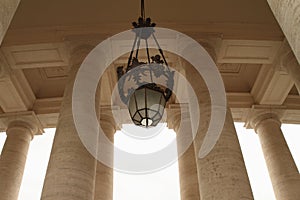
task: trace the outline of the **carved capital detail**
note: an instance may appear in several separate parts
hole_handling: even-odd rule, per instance
[[[2,130],[0,131],[5,131],[9,128],[16,127],[20,127],[29,129],[32,136],[37,135],[39,135],[43,133],[43,127],[40,121],[36,115],[33,111],[25,111],[27,112],[10,113],[6,113],[0,114],[0,126]]]
[[[260,123],[265,120],[272,120],[280,125],[281,125],[281,119],[284,115],[286,108],[285,106],[253,106],[249,113],[246,121],[245,126],[248,129],[254,129],[256,133],[256,130],[257,128]]]

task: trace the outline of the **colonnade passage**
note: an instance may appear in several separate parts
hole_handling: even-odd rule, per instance
[[[281,123],[280,118],[276,112],[270,112],[266,111],[256,115],[251,119],[252,126],[257,134],[258,134],[262,149],[269,173],[274,191],[277,200],[290,200],[299,198],[300,193],[299,189],[300,185],[300,177],[299,172],[283,135],[281,128]]]
[[[94,46],[90,45],[91,41],[87,44],[75,45],[69,41],[80,36],[74,35],[63,38],[69,48],[67,59],[61,61],[51,48],[48,53],[55,63],[61,63],[72,67],[66,74],[68,79],[61,102],[59,116],[56,125],[56,131],[41,197],[42,200],[113,200],[113,170],[96,160],[82,143],[78,135],[74,122],[72,110],[72,95],[75,78],[78,70],[84,59]],[[200,98],[199,103],[201,110],[200,124],[202,125],[195,139],[179,158],[179,168],[181,200],[252,200],[253,196],[248,176],[234,124],[230,105],[227,109],[225,121],[221,136],[214,148],[206,157],[200,159],[198,155],[210,117],[209,95],[205,89],[196,84],[195,88],[202,92],[196,94]],[[40,118],[45,110],[40,111],[34,97],[32,104],[28,103],[31,99],[24,94],[21,84],[15,84],[18,78],[12,75],[22,70],[31,67],[21,55],[12,50],[13,57],[5,47],[3,51],[1,46],[0,65],[0,81],[14,87],[19,96],[13,96],[12,100],[21,102],[21,108],[18,112],[12,107],[0,108],[1,127],[5,129],[7,136],[0,158],[0,200],[17,200],[21,184],[28,151],[32,139],[43,133],[43,129],[46,125],[40,122]],[[282,114],[276,110],[279,105],[270,105],[269,109],[263,110],[251,107],[257,103],[254,99],[252,104],[247,107],[251,111],[246,121],[253,130],[258,134],[272,184],[277,200],[295,200],[300,198],[300,179],[299,172],[281,130]],[[285,52],[280,61],[280,66],[285,68],[285,72],[300,94],[300,8],[300,1],[292,0],[266,0],[282,30],[291,49]],[[192,137],[192,114],[189,109],[169,110],[168,125],[177,133],[177,143],[179,152]],[[23,2],[19,0],[0,0],[0,46],[9,28],[12,20],[19,5]],[[110,112],[104,112],[99,118],[101,126],[109,139],[113,142],[113,136],[117,128],[113,118]],[[209,40],[203,42],[212,49],[210,53],[218,59],[227,61],[235,58],[217,55],[218,44],[209,45]],[[49,65],[56,65],[42,56],[46,45],[42,44],[42,48],[33,51],[41,51],[30,64],[34,65],[38,62],[49,62]],[[95,155],[103,150],[97,146],[99,138],[95,137]],[[27,52],[28,45],[23,37],[22,48]],[[52,39],[59,35],[69,31],[67,30],[55,32]],[[269,65],[273,64],[267,58],[260,64]],[[12,59],[21,59],[19,63],[10,60]],[[96,96],[96,102],[99,102],[101,97]],[[43,77],[49,78],[51,71]],[[8,70],[8,63],[14,66]],[[113,160],[113,153],[107,156]],[[46,42],[45,38],[41,37],[42,42]],[[192,83],[199,83],[197,78]],[[186,75],[193,74],[187,70]],[[227,95],[234,99],[231,93]],[[9,59],[2,59],[8,55]],[[16,68],[23,64],[23,68]],[[103,151],[111,152],[104,148]],[[42,66],[46,69],[50,66]],[[22,78],[26,79],[24,73]]]

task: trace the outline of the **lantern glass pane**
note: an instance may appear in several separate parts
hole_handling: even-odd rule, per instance
[[[153,118],[153,120],[160,120],[161,118],[161,116],[158,112],[157,115],[156,114]]]
[[[131,115],[132,117],[134,115],[137,109],[136,106],[135,98],[135,94],[132,94],[130,98],[128,108]]]
[[[146,114],[145,109],[141,110],[138,112],[141,114],[142,118],[146,118]]]
[[[147,107],[158,111],[158,105],[160,101],[160,99],[163,94],[161,92],[150,89],[147,89]]]
[[[140,126],[141,125],[140,122],[133,120],[134,124]]]
[[[137,105],[139,110],[140,109],[144,109],[146,105],[145,104],[145,89],[143,88],[144,89],[140,89],[136,90],[134,94],[135,94]]]
[[[140,122],[142,118],[141,117],[138,112],[134,115],[133,119],[134,117],[134,121],[135,120]]]
[[[161,120],[155,120],[157,121],[153,121],[152,126],[156,126],[159,122]]]
[[[148,127],[149,126],[156,126],[160,121],[163,115],[164,109],[166,102],[164,95],[161,91],[158,91],[154,89],[149,88],[146,86],[147,87],[137,89],[131,96],[129,100],[128,107],[131,117],[133,121],[136,125],[140,125]]]
[[[152,110],[148,110],[148,116],[149,118],[153,118],[157,113],[157,111]]]

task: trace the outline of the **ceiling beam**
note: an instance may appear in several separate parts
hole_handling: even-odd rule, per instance
[[[0,78],[0,93],[6,95],[1,95],[0,100],[0,106],[4,112],[14,112],[31,110],[36,98],[27,80],[24,75],[22,70],[11,70],[6,61],[4,57],[0,51],[0,69],[1,73]]]
[[[259,73],[257,78],[251,91],[251,95],[252,95],[256,104],[280,105],[282,105],[289,93],[294,84],[294,83],[289,75],[284,71],[277,69],[271,65],[263,65]]]

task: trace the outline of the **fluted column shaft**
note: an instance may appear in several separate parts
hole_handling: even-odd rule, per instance
[[[113,200],[113,168],[106,165],[99,161],[97,163],[96,175],[95,184],[95,193],[94,200]],[[113,144],[114,141],[114,136],[116,129],[116,128],[112,114],[110,111],[102,111],[100,115],[100,125],[106,136]],[[106,156],[111,159],[111,163],[113,163],[113,149],[103,149],[103,148],[100,140],[100,144],[98,147],[98,151],[101,151],[107,154]]]
[[[299,198],[300,194],[300,176],[296,165],[293,159],[282,132],[280,128],[281,124],[276,115],[271,114],[260,117],[262,118],[256,120],[255,129],[259,137],[262,148],[267,166],[272,183],[275,195],[277,200],[294,200]]]
[[[17,123],[9,126],[6,132],[7,134],[7,138],[5,142],[1,156],[0,163],[0,200],[17,200],[19,191],[21,184],[24,170],[28,151],[30,143],[33,137],[33,134],[30,128],[25,124],[21,123]]]
[[[227,108],[224,126],[221,135],[213,149],[207,156],[202,159],[198,158],[199,151],[207,132],[211,118],[211,104],[209,91],[204,81],[197,71],[187,65],[185,73],[187,78],[191,84],[196,95],[197,95],[199,110],[200,111],[198,132],[194,141],[195,153],[197,157],[197,163],[198,179],[200,191],[200,200],[252,200],[253,196],[248,176],[245,165],[240,146],[231,113],[230,109]],[[196,123],[195,112],[191,111],[190,114],[192,123]]]
[[[274,15],[282,29],[297,58],[297,59],[300,64],[300,19],[299,21],[300,15],[300,1],[296,0],[267,0],[271,9],[272,10]]]
[[[181,200],[200,200],[199,186],[198,179],[197,171],[196,158],[194,146],[194,143],[192,142],[186,151],[178,158],[179,172],[180,184],[180,188]],[[185,146],[191,141],[193,141],[192,136],[193,138],[191,123],[188,112],[186,109],[186,113],[181,113],[185,116],[181,118],[181,114],[170,114],[175,116],[169,118],[173,119],[170,123],[177,135],[177,149],[179,154],[184,151]]]
[[[0,0],[0,37],[0,46],[1,44],[3,39],[8,28],[13,17],[18,6],[20,2],[20,0]]]
[[[217,143],[214,148],[206,157],[202,159],[198,159],[198,168],[200,188],[201,200],[227,200],[231,199],[248,200],[253,199],[253,196],[245,165],[237,135],[230,110],[228,108],[226,116],[224,127],[220,137]],[[200,147],[197,147],[197,153]],[[204,112],[208,112],[205,109]],[[196,142],[197,144],[200,142]]]
[[[94,188],[96,168],[96,160],[87,150],[82,143],[77,133],[74,122],[72,112],[72,95],[74,80],[77,72],[83,59],[90,50],[90,47],[83,47],[77,49],[72,55],[71,60],[72,68],[70,72],[69,79],[65,89],[63,100],[54,140],[43,189],[41,200],[73,200],[75,199],[94,200]]]

